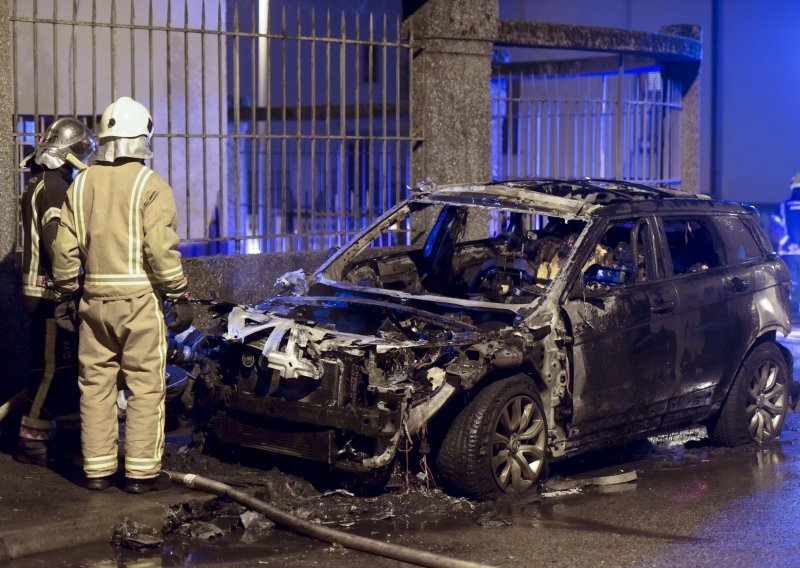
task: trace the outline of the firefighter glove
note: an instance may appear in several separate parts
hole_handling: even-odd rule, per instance
[[[57,301],[54,311],[54,316],[57,326],[66,331],[72,333],[76,333],[80,324],[79,311],[79,298],[76,296],[66,296]]]
[[[177,333],[181,333],[187,330],[192,324],[194,317],[194,312],[193,307],[188,301],[188,294],[175,299],[166,299],[164,308],[165,322],[169,331]]]

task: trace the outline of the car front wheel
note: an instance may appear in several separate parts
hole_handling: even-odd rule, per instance
[[[727,398],[718,416],[709,426],[709,433],[713,442],[726,446],[735,446],[751,442],[756,442],[762,444],[770,442],[780,434],[787,411],[789,402],[788,375],[787,366],[778,346],[770,342],[757,345],[746,358],[737,374]]]
[[[545,469],[546,459],[547,426],[540,398],[533,382],[529,377],[518,375],[488,385],[463,409],[452,424],[442,443],[437,460],[437,468],[447,485],[458,492],[481,498],[489,498],[507,494],[519,494],[533,488]]]

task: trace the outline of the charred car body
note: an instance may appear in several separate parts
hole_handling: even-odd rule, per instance
[[[217,333],[208,335],[212,362],[206,365],[199,385],[211,432],[223,441],[326,462],[338,468],[363,472],[391,467],[400,447],[414,440],[431,449],[440,477],[454,490],[480,497],[525,491],[535,485],[547,461],[704,421],[713,439],[726,445],[771,441],[780,432],[790,399],[792,356],[776,343],[776,334],[790,332],[787,270],[760,232],[754,210],[738,204],[711,200],[682,192],[606,180],[539,180],[442,187],[423,185],[331,257],[312,276],[294,272],[283,278],[287,291],[256,306],[234,306]]]

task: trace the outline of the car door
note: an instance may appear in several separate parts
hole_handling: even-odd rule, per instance
[[[674,313],[685,330],[673,364],[677,371],[677,384],[669,399],[665,424],[685,422],[710,404],[715,388],[727,363],[733,355],[729,350],[735,338],[736,319],[732,316],[731,307],[726,296],[726,282],[731,278],[726,269],[726,253],[724,243],[711,215],[678,215],[658,217],[659,237],[663,246],[668,280],[673,283],[677,292],[679,308]]]
[[[634,271],[620,284],[606,286],[595,284],[586,276],[595,271],[589,266],[584,266],[581,277],[577,279],[564,306],[573,330],[573,416],[570,437],[600,439],[646,431],[658,426],[666,408],[666,403],[675,386],[677,346],[682,342],[680,328],[673,315],[679,307],[674,286],[663,278],[664,270],[656,247],[654,218],[612,220],[599,238],[599,244],[615,244],[615,254],[625,239],[625,228],[629,231],[630,244],[636,259]]]

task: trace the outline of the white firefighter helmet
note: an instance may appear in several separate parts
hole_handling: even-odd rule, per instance
[[[151,115],[145,106],[129,97],[121,97],[110,105],[103,111],[97,136],[100,139],[113,137],[120,138],[134,138],[145,135],[149,140],[153,133],[153,124]]]

